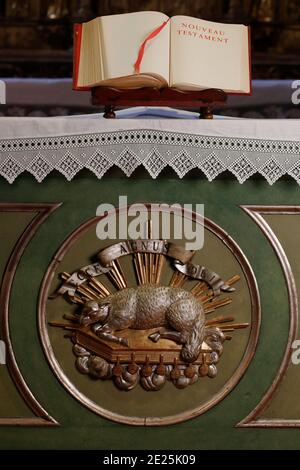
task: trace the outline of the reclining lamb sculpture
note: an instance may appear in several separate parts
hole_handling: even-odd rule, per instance
[[[196,360],[200,352],[205,330],[205,313],[202,305],[192,293],[180,288],[159,286],[146,283],[135,288],[126,288],[98,301],[88,301],[84,307],[80,319],[81,325],[93,325],[92,328],[98,337],[128,346],[127,339],[118,337],[114,333],[128,328],[141,330],[162,327],[156,332],[152,333],[149,338],[156,343],[160,338],[167,338],[183,345],[181,353],[182,359],[187,362],[192,362]]]

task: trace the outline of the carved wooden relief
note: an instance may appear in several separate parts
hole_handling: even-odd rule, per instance
[[[81,225],[62,245],[48,269],[40,292],[39,321],[41,338],[46,356],[54,372],[67,390],[92,411],[115,421],[138,425],[162,425],[180,422],[201,414],[224,398],[237,383],[246,369],[255,351],[260,323],[260,304],[255,278],[245,257],[233,240],[219,227],[210,220],[205,219],[205,230],[213,245],[230,259],[238,272],[230,272],[224,279],[213,265],[200,264],[201,254],[188,251],[172,241],[152,238],[150,228],[148,238],[143,240],[127,240],[108,244],[96,252],[87,248],[101,243],[95,239],[95,227],[99,218],[94,218]],[[213,382],[218,377],[220,383],[212,393],[208,387],[199,403],[195,394],[190,407],[188,390],[199,390],[204,380]],[[186,394],[186,401],[171,413],[167,414],[169,396],[175,388]],[[231,357],[230,348],[239,344],[239,334],[243,340],[236,358],[226,369],[226,354]],[[126,414],[121,412],[127,399],[123,391],[130,391],[131,410]],[[85,253],[82,259],[90,263],[75,266],[74,258],[80,258],[81,245]],[[232,313],[231,308],[244,295],[244,313],[236,307]],[[144,403],[143,393],[147,394],[147,407]],[[164,410],[157,413],[159,401]],[[148,410],[153,399],[152,413]],[[160,397],[158,403],[154,396]]]

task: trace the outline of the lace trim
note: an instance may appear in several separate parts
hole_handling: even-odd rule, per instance
[[[209,136],[164,131],[144,130],[135,130],[38,138],[6,139],[0,140],[0,174],[11,184],[23,171],[28,171],[40,182],[54,169],[63,174],[70,181],[81,169],[86,168],[93,172],[98,178],[102,178],[109,168],[116,165],[129,177],[138,166],[143,165],[153,179],[167,166],[172,167],[180,178],[184,177],[192,168],[200,168],[210,182],[223,171],[228,170],[242,183],[255,173],[259,173],[271,184],[284,175],[291,175],[300,185],[300,142]]]

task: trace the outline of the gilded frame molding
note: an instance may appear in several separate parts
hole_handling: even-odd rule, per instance
[[[0,295],[0,316],[2,333],[2,337],[6,345],[7,354],[6,355],[7,362],[6,366],[15,385],[26,404],[36,416],[28,418],[14,417],[0,418],[0,426],[57,426],[59,424],[42,406],[34,396],[22,375],[20,370],[14,353],[10,335],[9,320],[9,312],[10,296],[15,274],[19,263],[26,248],[39,228],[49,216],[53,212],[62,204],[60,203],[0,203],[0,211],[5,212],[37,212],[37,214],[27,226],[17,241],[9,257],[2,279]]]
[[[282,381],[287,370],[291,360],[292,350],[291,346],[297,336],[298,326],[298,300],[295,279],[287,256],[280,242],[268,223],[262,215],[287,215],[300,214],[300,206],[294,206],[276,205],[272,206],[256,205],[241,205],[240,208],[246,212],[249,216],[259,227],[270,243],[280,263],[285,279],[288,293],[290,316],[290,323],[287,343],[281,364],[272,383],[255,408],[241,421],[235,426],[239,428],[251,427],[272,428],[287,428],[300,427],[300,419],[290,420],[292,419],[260,419],[260,417],[268,406]]]

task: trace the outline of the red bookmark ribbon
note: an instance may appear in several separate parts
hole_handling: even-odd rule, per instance
[[[140,73],[140,68],[142,60],[144,55],[146,44],[152,39],[157,36],[160,32],[166,25],[169,22],[170,18],[167,18],[169,19],[164,22],[157,28],[148,35],[141,45],[139,49],[138,56],[136,61],[134,65],[134,69],[135,73]]]

